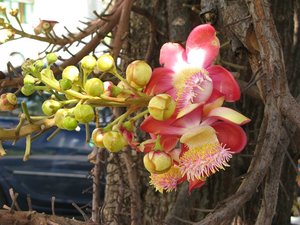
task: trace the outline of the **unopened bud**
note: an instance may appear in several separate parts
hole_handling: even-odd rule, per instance
[[[56,54],[54,53],[49,53],[46,55],[46,59],[49,66],[50,65],[56,62],[58,58]]]
[[[94,69],[97,63],[96,58],[90,55],[86,56],[81,60],[81,68],[87,73],[91,73]]]
[[[25,77],[23,79],[23,83],[26,84],[34,84],[36,80],[37,79],[30,75],[25,75]]]
[[[92,106],[88,105],[77,105],[74,109],[74,113],[75,119],[79,122],[84,123],[88,123],[93,121],[94,119],[94,111]]]
[[[162,121],[169,119],[173,114],[175,110],[176,104],[176,103],[169,94],[160,94],[155,96],[149,101],[148,108],[150,114],[154,119]]]
[[[96,146],[102,148],[104,147],[103,140],[104,135],[102,130],[101,128],[97,128],[93,130],[92,135],[92,140],[95,145]]]
[[[108,54],[104,54],[99,57],[97,61],[97,67],[99,71],[104,72],[108,72],[113,69],[115,68],[115,63],[113,58],[110,54],[106,53]]]
[[[134,130],[134,125],[132,121],[128,121],[124,122],[122,126],[128,131],[131,132]]]
[[[58,101],[50,99],[51,100],[47,100],[43,102],[42,106],[42,110],[45,115],[50,116],[56,113],[62,106],[62,104]]]
[[[68,90],[72,88],[72,81],[70,79],[64,78],[60,80],[59,79],[59,83],[60,87],[63,91]]]
[[[63,121],[63,125],[64,129],[72,131],[73,130],[75,130],[78,125],[78,124],[77,120],[74,117],[68,116],[67,115]]]
[[[159,174],[167,172],[171,167],[173,164],[173,162],[171,156],[166,153],[162,151],[153,151],[146,153],[143,159],[144,165],[145,167],[150,173]]]
[[[72,81],[73,82],[75,82],[79,80],[79,71],[77,67],[75,66],[68,66],[63,70],[62,74],[62,78],[66,78]]]
[[[11,9],[9,12],[10,15],[14,17],[16,17],[18,15],[19,11],[19,9]]]
[[[66,117],[70,115],[70,110],[68,109],[59,109],[55,114],[54,118],[55,124],[58,127],[62,129],[65,129],[64,125],[64,121]]]
[[[98,96],[98,97],[102,94],[104,90],[103,83],[99,78],[92,78],[88,80],[87,79],[85,86],[85,90],[88,95],[94,96]]]
[[[106,133],[105,133],[103,137],[103,143],[105,148],[109,151],[115,153],[121,151],[127,143],[126,139],[123,136],[120,132],[116,131],[110,131]]]
[[[144,61],[140,60],[137,60],[129,64],[126,70],[126,78],[130,85],[136,88],[141,88],[145,87],[148,83],[150,79],[152,74],[152,70],[150,66]]]
[[[32,84],[23,84],[25,85],[21,88],[21,92],[26,96],[29,96],[35,92],[35,86]]]
[[[15,109],[17,105],[17,98],[15,94],[11,93],[5,93],[0,96],[0,110],[3,111],[11,111]]]

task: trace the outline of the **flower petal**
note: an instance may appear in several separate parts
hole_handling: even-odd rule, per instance
[[[198,146],[200,146],[218,143],[218,140],[214,129],[210,126],[199,126],[182,135],[180,139],[180,142],[187,145],[190,148],[194,148]]]
[[[212,125],[211,126],[215,129],[217,137],[220,143],[225,145],[225,147],[230,149],[229,151],[233,153],[237,153],[241,152],[244,148],[247,142],[247,137],[244,131],[241,127],[234,124],[232,124],[224,122],[217,122]]]
[[[231,122],[238,125],[242,125],[247,123],[251,120],[240,113],[236,111],[226,107],[219,107],[212,110],[208,113],[207,117],[214,117],[221,120]]]
[[[224,97],[222,97],[224,96],[220,97],[213,101],[204,105],[203,110],[203,116],[205,116],[206,117],[210,111],[214,109],[222,106],[224,102]]]
[[[150,80],[146,87],[144,91],[147,95],[154,95],[156,94],[169,92],[173,87],[172,84],[173,76],[174,72],[171,70],[166,68],[160,67],[155,69],[154,69]],[[171,96],[175,98],[177,96]]]
[[[160,142],[161,146],[165,149],[163,150],[169,151],[173,149],[174,149],[177,144],[178,140],[178,137],[177,136],[165,135],[161,135],[160,140]]]
[[[216,65],[214,66],[208,67],[207,70],[209,74],[213,81],[213,87],[225,96],[225,101],[232,102],[236,101],[240,99],[240,89],[238,84],[232,74],[227,70],[221,66]]]
[[[164,121],[159,121],[154,119],[153,117],[149,116],[144,120],[140,126],[143,131],[150,133],[166,135],[181,135],[185,130],[184,128],[176,127],[170,125],[171,121],[168,120]]]
[[[192,31],[188,37],[186,43],[186,50],[188,61],[188,62],[194,66],[202,68],[205,68],[212,64],[219,52],[220,44],[218,39],[216,36],[216,32],[214,28],[210,25],[209,24],[205,24],[196,27]]]
[[[195,108],[192,106],[189,111],[190,112],[184,113],[184,115],[183,116],[177,119],[171,124],[174,126],[179,127],[192,128],[196,126],[199,126],[202,118],[202,107],[200,106]]]
[[[165,43],[162,47],[160,51],[160,60],[159,58],[160,65],[161,65],[166,68],[172,69],[173,71],[177,71],[181,69],[184,64],[186,64],[186,55],[185,50],[180,44],[176,43]]]

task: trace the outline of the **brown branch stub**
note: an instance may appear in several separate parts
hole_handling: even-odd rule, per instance
[[[42,129],[46,130],[54,126],[55,124],[55,122],[53,118],[51,119],[45,119],[37,121],[31,124],[27,124],[21,127],[18,134],[16,132],[16,128],[10,129],[0,129],[0,140],[14,140],[20,137],[24,137],[31,134],[35,132],[41,131]]]

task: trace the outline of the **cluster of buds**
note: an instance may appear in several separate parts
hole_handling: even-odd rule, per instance
[[[119,74],[113,58],[110,54],[104,54],[97,58],[90,55],[84,57],[78,67],[73,65],[64,68],[59,80],[50,67],[57,61],[57,56],[53,53],[48,54],[46,58],[47,62],[27,60],[23,65],[24,85],[20,91],[25,95],[32,95],[36,90],[50,93],[51,97],[42,104],[42,110],[46,117],[54,119],[56,126],[62,129],[75,130],[79,123],[87,124],[91,122],[95,122],[97,107],[126,107],[125,113],[117,117],[104,127],[96,128],[92,133],[92,141],[96,147],[104,148],[113,153],[119,152],[127,145],[139,152],[144,153],[144,165],[150,174],[150,182],[159,192],[176,190],[177,185],[184,181],[189,182],[190,186],[189,190],[202,186],[207,178],[227,166],[232,155],[243,150],[246,144],[246,134],[240,126],[250,121],[247,117],[229,108],[222,106],[224,102],[234,102],[240,98],[240,91],[237,83],[231,73],[221,66],[212,64],[218,53],[220,45],[214,29],[211,25],[199,25],[192,31],[187,40],[185,50],[181,45],[174,43],[167,43],[162,47],[159,60],[162,66],[153,70],[146,62],[139,60],[131,62],[127,67],[124,75]],[[151,138],[141,143],[137,142],[135,136],[135,121],[142,119],[141,129],[149,134]],[[110,74],[118,79],[118,83],[114,83],[100,79],[99,73]]]

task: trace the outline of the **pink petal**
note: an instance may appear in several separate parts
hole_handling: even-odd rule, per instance
[[[191,111],[190,111],[186,114],[172,123],[173,126],[180,127],[184,127],[186,128],[198,126],[200,124],[202,117],[202,107],[200,106],[198,107],[197,107]]]
[[[214,117],[221,120],[233,123],[238,125],[242,125],[247,123],[251,120],[240,113],[232,109],[225,107],[219,107],[213,109],[208,113],[207,117]]]
[[[159,68],[155,68],[153,71],[151,78],[144,91],[147,95],[153,95],[161,93],[170,92],[171,89],[173,89],[172,83],[173,77],[174,72],[171,70],[166,68],[160,67]],[[176,96],[173,97],[176,98]]]
[[[218,90],[220,93],[224,95],[225,99],[225,101],[232,102],[236,101],[240,99],[240,89],[238,84],[235,79],[231,73],[221,66],[215,65],[217,66],[213,66],[206,68],[209,73],[209,74],[213,81],[213,85],[214,89]]]
[[[177,144],[178,141],[178,137],[177,136],[163,135],[162,135],[160,139],[160,142],[162,146],[165,149],[163,150],[169,151],[175,148]]]
[[[180,44],[174,43],[167,43],[163,45],[160,51],[160,60],[159,58],[160,65],[161,65],[166,68],[173,69],[171,70],[176,71],[179,69],[184,65],[182,64],[186,64],[186,55],[185,50]]]
[[[195,189],[197,188],[201,188],[205,183],[205,181],[201,180],[190,180],[189,183],[189,192],[190,192]]]
[[[234,153],[238,153],[242,151],[247,143],[247,139],[246,135],[244,131],[241,127],[234,124],[232,124],[224,122],[217,122],[212,125],[211,126],[215,129],[216,133],[218,139],[221,144],[225,144],[225,148],[230,148],[229,152],[230,151]]]
[[[188,62],[194,66],[200,67],[201,68],[205,68],[212,64],[216,57],[219,53],[219,50],[220,46],[218,38],[216,36],[216,32],[215,30],[212,26],[208,24],[203,24],[205,25],[200,25],[193,29],[191,33],[190,33],[186,42],[186,50],[188,61]]]
[[[183,128],[171,126],[170,123],[171,121],[168,120],[164,121],[159,121],[154,119],[150,116],[144,120],[140,126],[143,131],[150,133],[166,135],[180,135],[184,133],[185,129]]]

